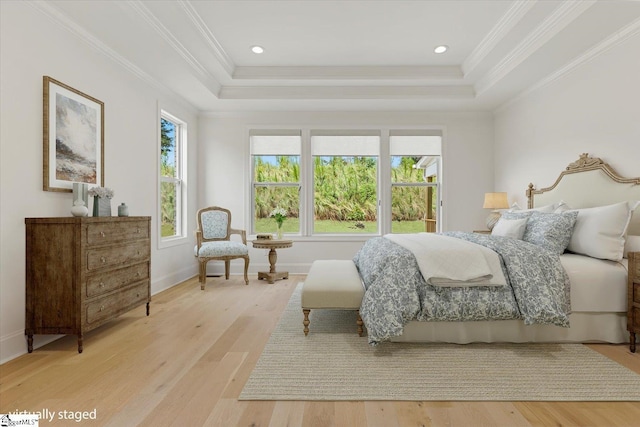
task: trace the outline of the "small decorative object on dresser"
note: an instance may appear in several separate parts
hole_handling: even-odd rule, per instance
[[[94,198],[93,213],[93,217],[111,217],[111,199],[115,193],[110,188],[104,187],[93,187],[88,190],[88,195]]]
[[[63,218],[26,218],[26,305],[25,330],[29,354],[33,351],[33,334],[74,334],[78,336],[78,353],[83,352],[83,334],[142,304],[146,304],[146,314],[149,315],[150,291],[150,217],[99,217],[67,217]]]
[[[118,206],[118,216],[120,217],[124,217],[129,216],[129,209],[127,205],[123,202]]]
[[[630,334],[630,351],[635,354],[636,348],[636,333],[640,333],[640,252],[630,252],[628,255],[628,303],[627,324],[627,328]]]

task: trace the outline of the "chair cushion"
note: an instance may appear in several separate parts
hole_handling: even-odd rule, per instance
[[[194,246],[194,252],[196,256],[203,257],[237,256],[248,255],[248,247],[242,243],[230,241],[218,241],[214,242],[206,242],[202,244],[198,253],[198,246]]]
[[[205,239],[224,238],[227,236],[227,230],[229,219],[227,213],[222,211],[213,210],[202,213],[201,218],[203,231],[202,232]]]

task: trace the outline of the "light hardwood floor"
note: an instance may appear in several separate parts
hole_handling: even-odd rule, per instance
[[[208,278],[205,290],[201,291],[196,277],[153,297],[150,316],[146,317],[141,307],[86,335],[84,354],[76,353],[76,337],[68,336],[0,366],[0,413],[22,410],[37,411],[48,410],[57,416],[62,411],[95,411],[96,419],[78,423],[72,420],[43,422],[39,425],[181,426],[488,426],[640,426],[640,404],[636,402],[388,402],[380,401],[324,402],[280,401],[253,402],[236,400],[296,285],[305,276],[293,276],[270,285],[251,276],[248,287],[239,275],[229,279]],[[640,374],[640,354],[631,354],[625,345],[592,345],[591,347]]]

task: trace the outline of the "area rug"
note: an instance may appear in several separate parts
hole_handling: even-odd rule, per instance
[[[355,311],[311,310],[309,335],[305,337],[303,331],[299,283],[241,394],[239,400],[309,400],[498,401],[640,401],[640,376],[582,344],[478,344],[384,343],[376,347],[368,345],[367,338],[357,336]]]

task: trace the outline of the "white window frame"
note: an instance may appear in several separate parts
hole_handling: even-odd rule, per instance
[[[256,234],[255,218],[256,214],[255,203],[255,192],[258,187],[285,187],[298,188],[299,198],[299,210],[301,214],[304,204],[302,198],[303,178],[301,173],[300,182],[257,182],[255,178],[255,173],[254,156],[258,155],[295,155],[300,157],[300,167],[302,171],[302,149],[303,143],[299,129],[253,129],[249,131],[249,162],[250,180],[251,184],[249,209],[250,213],[249,221],[251,234]],[[300,152],[294,153],[274,152],[266,153],[254,153],[251,140],[253,136],[257,137],[264,136],[272,136],[295,137],[300,138]],[[299,219],[300,223],[300,228],[298,233],[287,233],[287,236],[295,235],[299,236],[303,233],[302,214]]]
[[[391,168],[390,135],[426,135],[439,136],[442,150],[438,167],[439,182],[432,184],[425,183],[424,186],[437,186],[438,199],[437,204],[437,232],[445,229],[443,210],[444,185],[443,164],[445,154],[445,129],[438,126],[396,126],[390,127],[371,125],[373,126],[303,126],[281,125],[268,129],[272,132],[283,131],[300,133],[302,140],[300,167],[300,235],[290,235],[289,238],[300,239],[308,241],[362,241],[377,235],[383,235],[391,232]],[[378,174],[377,178],[378,194],[378,233],[373,234],[365,233],[313,234],[314,210],[314,183],[311,144],[311,133],[320,131],[324,132],[342,132],[354,134],[363,131],[379,131],[380,141],[380,153],[378,159]],[[247,202],[251,208],[246,211],[248,225],[254,230],[254,211],[253,170],[252,155],[250,149],[248,158],[250,174],[249,180],[251,188],[246,192]],[[247,126],[246,131],[247,146],[250,146],[250,135],[257,129],[265,130],[265,126]]]
[[[437,182],[426,182],[412,183],[394,182],[390,174],[389,176],[391,187],[421,187],[426,188],[430,187],[435,189],[437,197],[436,206],[436,232],[442,231],[441,217],[440,213],[441,201],[441,185],[442,175],[441,171],[442,153],[442,136],[438,133],[431,132],[426,130],[396,130],[394,129],[390,131],[389,144],[389,151],[390,153],[389,162],[393,156],[421,156],[430,155],[438,158],[436,166],[437,170]],[[392,140],[393,137],[419,137],[420,141],[406,142],[400,144],[405,148],[393,147]],[[389,213],[391,216],[391,204],[389,204]],[[420,147],[424,144],[425,148]]]
[[[187,243],[187,179],[187,123],[183,120],[163,109],[159,109],[157,157],[158,161],[157,174],[158,178],[157,189],[157,218],[158,246],[160,249]],[[161,127],[162,119],[170,121],[176,125],[175,144],[175,151],[177,171],[176,177],[172,178],[162,176],[161,145]],[[172,236],[162,237],[162,229],[161,212],[162,208],[161,189],[162,182],[169,182],[176,185],[176,234]]]

